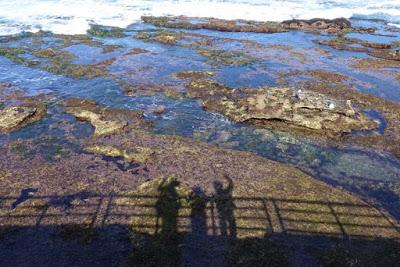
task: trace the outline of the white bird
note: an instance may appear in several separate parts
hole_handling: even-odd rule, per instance
[[[297,89],[296,96],[299,100],[303,100],[305,97],[305,96],[304,92],[300,89],[298,91]]]

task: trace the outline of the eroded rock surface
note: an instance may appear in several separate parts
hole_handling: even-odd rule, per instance
[[[339,18],[331,20],[327,19],[323,19],[315,18],[316,19],[306,20],[298,20],[296,19],[284,21],[281,24],[285,26],[286,28],[290,29],[313,30],[325,30],[329,32],[336,33],[341,31],[342,30],[351,28],[351,24],[350,21],[344,18]]]
[[[37,109],[33,107],[21,107],[15,106],[13,107],[9,107],[2,110],[0,110],[0,132],[7,132],[17,128],[36,113]]]
[[[296,127],[305,128],[323,133],[337,134],[348,133],[354,130],[370,130],[376,128],[377,124],[359,111],[354,108],[351,101],[345,101],[335,100],[321,94],[310,91],[304,91],[287,88],[268,88],[257,90],[244,90],[237,92],[231,97],[207,101],[203,103],[208,110],[219,111],[238,122],[255,121],[258,123],[284,123]]]

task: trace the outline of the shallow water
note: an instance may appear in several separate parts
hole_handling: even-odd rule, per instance
[[[50,73],[38,68],[26,67],[0,56],[0,80],[25,89],[29,95],[44,93],[55,93],[54,101],[69,97],[76,97],[92,99],[105,106],[145,111],[146,118],[155,123],[154,133],[180,135],[223,147],[254,152],[261,156],[295,166],[317,178],[342,187],[359,194],[365,198],[374,198],[394,215],[400,218],[399,197],[390,190],[400,182],[400,160],[386,153],[354,147],[343,148],[321,144],[310,138],[290,133],[259,129],[251,126],[230,121],[223,116],[205,111],[197,100],[176,100],[157,93],[150,96],[128,96],[123,93],[123,88],[110,77],[87,79],[76,79]],[[318,69],[342,73],[352,78],[351,84],[358,90],[395,101],[400,103],[400,90],[394,90],[399,84],[391,76],[381,75],[352,68],[348,58],[368,58],[365,53],[340,51],[314,44],[312,40],[332,37],[318,36],[301,32],[294,32],[271,34],[239,33],[225,33],[209,31],[182,31],[192,33],[199,33],[219,38],[233,38],[230,43],[223,39],[216,43],[219,48],[228,51],[246,51],[246,55],[257,57],[256,61],[242,66],[228,65],[210,61],[191,48],[143,41],[131,38],[137,31],[154,30],[153,26],[134,24],[129,27],[128,36],[123,38],[95,38],[106,45],[120,45],[121,47],[109,53],[102,53],[101,48],[80,44],[70,46],[64,49],[74,55],[73,64],[94,64],[113,57],[118,59],[107,68],[111,75],[132,83],[172,86],[183,89],[184,82],[172,76],[173,73],[188,70],[201,70],[214,71],[216,80],[230,87],[280,86],[278,80],[281,72]],[[68,142],[63,131],[50,126],[59,121],[76,122],[71,116],[63,114],[60,109],[53,108],[44,120],[26,127],[10,135],[1,135],[0,140],[3,144],[8,141],[39,136],[50,136],[54,138],[53,147],[44,147],[36,153],[48,153],[59,146],[75,147]],[[26,46],[34,49],[51,47],[58,44],[56,37],[44,37],[41,43],[32,45],[30,39],[23,39],[6,45],[20,47]],[[362,36],[355,34],[349,36],[375,41],[392,42],[400,40],[400,34],[391,32],[395,37]],[[86,124],[82,124],[76,134],[84,138],[90,135],[92,128]],[[248,40],[266,45],[263,49],[257,50],[239,40]],[[143,48],[150,52],[134,55],[123,55],[133,48]],[[166,112],[160,115],[155,114],[148,110],[161,105],[166,107]],[[289,50],[272,48],[277,44],[294,47]],[[376,134],[381,134],[385,126],[383,121]],[[378,119],[382,116],[371,111],[371,116]],[[314,48],[324,48],[328,53],[321,53]],[[383,33],[386,24],[380,24]]]

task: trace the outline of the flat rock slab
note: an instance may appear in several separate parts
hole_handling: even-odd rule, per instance
[[[238,122],[256,121],[261,124],[266,123],[277,122],[284,125],[308,129],[314,131],[336,135],[344,133],[348,133],[354,130],[371,130],[377,128],[377,123],[373,121],[353,106],[351,101],[336,100],[315,92],[297,90],[290,88],[266,88],[257,90],[240,90],[231,96],[203,101],[206,109],[220,112]]]
[[[8,132],[13,130],[17,128],[23,124],[27,119],[31,117],[36,113],[37,109],[34,107],[23,107],[13,106],[0,110],[0,132]]]

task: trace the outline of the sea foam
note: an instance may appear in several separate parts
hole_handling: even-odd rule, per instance
[[[10,1],[0,0],[0,35],[15,34],[24,31],[30,31],[35,32],[40,30],[51,31],[55,33],[74,34],[80,34],[85,33],[92,23],[111,26],[125,27],[140,20],[141,15],[182,15],[200,17],[212,17],[226,19],[246,19],[262,21],[280,21],[295,18],[301,19],[320,18],[330,18],[343,17],[350,18],[356,15],[361,17],[385,19],[394,25],[400,24],[400,0],[385,0],[381,1],[371,0],[335,0],[331,1],[313,0],[182,0],[89,0],[82,1],[78,0],[16,0]]]

